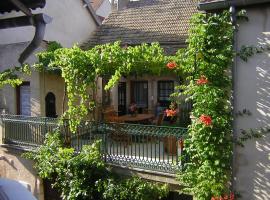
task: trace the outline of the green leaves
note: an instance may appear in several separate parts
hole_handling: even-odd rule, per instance
[[[110,179],[102,184],[98,183],[101,187],[104,190],[103,195],[104,200],[157,200],[163,198],[167,196],[169,191],[167,185],[153,184],[155,183],[148,182],[141,179],[137,177],[133,177],[129,179],[125,178],[121,180],[116,180]]]
[[[40,177],[43,178],[50,179],[54,182],[53,186],[61,192],[61,197],[65,200],[113,200],[156,200],[167,196],[168,192],[168,187],[165,185],[148,182],[136,177],[128,178],[121,178],[109,171],[103,160],[100,150],[100,141],[97,141],[91,145],[83,146],[82,151],[76,154],[73,148],[67,148],[63,147],[60,134],[58,133],[48,133],[45,142],[36,152],[25,153],[24,157],[31,159],[35,162],[34,166],[37,170]]]
[[[60,44],[54,43],[50,44],[48,50],[38,54],[39,63],[35,64],[35,68],[39,70],[50,70],[61,69],[61,76],[64,78],[67,90],[68,109],[64,114],[63,118],[67,118],[71,119],[70,128],[73,133],[80,123],[90,112],[94,112],[94,104],[89,104],[89,102],[96,102],[95,95],[97,84],[97,78],[105,76],[111,78],[105,87],[106,91],[116,85],[122,76],[127,76],[132,75],[137,76],[141,76],[146,74],[151,75],[155,75],[175,73],[175,71],[171,71],[166,68],[166,63],[170,60],[177,59],[172,56],[165,56],[163,50],[157,42],[150,45],[144,44],[132,47],[122,48],[119,41],[112,44],[98,45],[91,49],[86,51],[81,50],[77,45],[71,48],[61,48]]]
[[[17,76],[21,74],[29,75],[31,74],[30,67],[28,64],[25,64],[20,67],[14,67],[9,69],[3,70],[5,71],[0,72],[0,88],[6,85],[12,85],[10,86],[15,87],[21,84],[23,81],[22,79]]]
[[[189,96],[193,103],[193,108],[192,113],[196,118],[189,127],[189,136],[186,140],[185,144],[185,149],[189,157],[185,167],[185,171],[178,176],[181,184],[186,185],[184,191],[192,193],[198,200],[207,200],[214,196],[220,196],[229,191],[230,171],[230,166],[232,151],[232,137],[230,101],[231,89],[230,78],[227,72],[230,68],[234,54],[233,49],[233,27],[230,21],[230,16],[228,11],[218,14],[198,14],[193,17],[191,21],[191,27],[188,40],[188,48],[184,51],[178,53],[181,66],[184,72],[192,76],[191,80],[185,90],[185,94]],[[212,121],[212,126],[205,126],[199,118],[202,115],[207,115],[211,117]],[[204,80],[197,81],[201,77],[205,77]]]

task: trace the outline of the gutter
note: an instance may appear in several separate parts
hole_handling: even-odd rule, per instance
[[[198,10],[202,10],[207,11],[215,10],[226,9],[233,5],[233,6],[238,7],[243,7],[257,4],[270,3],[270,0],[215,0],[217,1],[207,2],[202,2],[198,3]]]
[[[97,16],[89,1],[90,0],[82,0],[84,7],[85,5],[87,9],[90,14],[94,20],[97,26],[100,26],[101,25],[101,21],[100,20]]]

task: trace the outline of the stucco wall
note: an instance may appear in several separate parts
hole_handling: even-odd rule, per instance
[[[80,43],[86,40],[89,36],[97,27],[88,10],[84,7],[81,0],[47,0],[45,8],[41,9],[37,9],[32,12],[35,13],[44,13],[52,17],[53,21],[47,25],[44,39],[48,41],[56,41],[60,42],[63,46],[68,47],[72,46],[75,43]],[[0,44],[5,44],[23,42],[32,40],[34,33],[34,27],[30,26],[28,27],[24,27],[5,29],[0,30]],[[16,12],[11,13],[0,16],[0,18],[7,18],[22,14]]]
[[[17,60],[20,54],[23,50],[28,44],[29,43],[25,42],[21,43],[4,45],[0,45],[0,71],[2,71],[11,67],[16,66],[20,66]],[[24,76],[23,79],[25,81],[30,81],[30,85],[31,89],[30,93],[31,99],[31,115],[36,116],[40,114],[40,94],[39,73],[37,72],[33,72],[31,77],[29,76]],[[16,114],[16,90],[10,86],[4,86],[1,90],[0,103],[1,101],[0,105],[4,108],[7,109],[7,112],[12,114]],[[36,58],[33,53],[26,61],[26,63],[33,64],[36,60]],[[44,49],[44,47],[42,44],[36,51],[36,52],[40,51]]]
[[[18,181],[21,181],[27,184],[31,188],[28,188],[35,196],[38,200],[43,200],[44,198],[43,184],[42,180],[38,177],[36,172],[33,168],[33,162],[29,160],[27,160],[21,157],[21,155],[22,151],[17,150],[10,148],[8,148],[0,147],[0,177],[6,178]]]
[[[253,113],[249,116],[238,116],[236,120],[237,135],[241,137],[241,129],[247,130],[248,129],[269,126],[270,122],[270,55],[269,52],[258,54],[249,59],[247,63],[239,59],[237,61],[237,65],[236,92],[237,96],[236,100],[237,104],[236,111],[240,111],[246,109]],[[260,139],[253,139],[245,143],[245,148],[237,147],[236,161],[235,165],[236,169],[236,189],[242,195],[242,199],[247,200],[266,200],[270,198],[270,133],[268,135]],[[248,8],[247,10],[249,20],[248,22],[242,21],[240,24],[240,29],[237,36],[238,51],[242,45],[251,45],[266,44],[270,45],[270,7]]]
[[[41,107],[41,115],[44,116],[45,116],[45,98],[48,93],[51,92],[55,95],[56,99],[56,113],[59,117],[62,115],[63,111],[63,107],[64,87],[64,80],[60,75],[54,74],[42,73],[40,76],[41,85],[40,83],[42,93],[41,94],[41,103],[40,101]],[[66,107],[66,102],[65,105]]]
[[[53,92],[56,97],[56,113],[59,117],[62,113],[62,104],[64,89],[64,80],[58,75],[46,73],[32,72],[32,76],[23,76],[23,81],[30,81],[30,87],[31,109],[31,116],[45,116],[45,97],[48,92]],[[26,47],[28,43],[18,43],[16,44],[0,45],[0,67],[1,71],[10,67],[11,66],[19,66],[18,60],[13,59],[18,57],[22,50]],[[16,93],[16,89],[9,86],[5,86],[1,89],[0,102],[0,108],[5,108],[7,113],[13,114],[17,114]],[[36,62],[36,58],[33,53],[27,60],[26,62],[30,64]],[[42,45],[36,52],[46,48]]]

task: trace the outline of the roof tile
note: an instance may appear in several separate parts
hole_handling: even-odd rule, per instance
[[[183,45],[187,37],[190,17],[197,12],[197,4],[194,2],[186,0],[139,0],[141,1],[130,2],[127,9],[120,11],[113,12],[94,33],[87,42],[82,45],[85,50],[95,45],[121,40],[123,44],[127,43],[133,45],[144,43],[158,42],[163,43],[168,43],[178,45]]]

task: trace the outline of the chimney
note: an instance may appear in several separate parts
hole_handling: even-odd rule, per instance
[[[115,0],[111,0],[110,3],[111,1],[111,10],[114,11],[115,9]]]
[[[117,6],[117,10],[123,10],[127,8],[127,4],[129,3],[129,0],[118,0]]]

